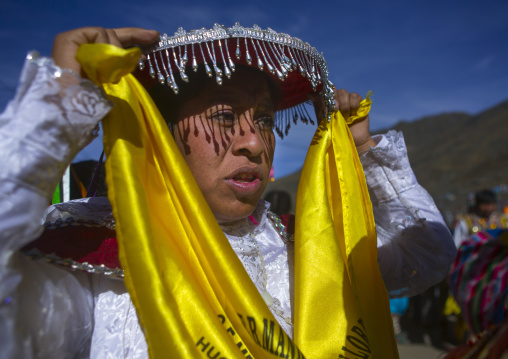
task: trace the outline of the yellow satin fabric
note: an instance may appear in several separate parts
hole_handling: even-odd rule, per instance
[[[315,134],[306,159],[299,183],[296,208],[295,241],[295,340],[303,352],[316,358],[399,358],[394,338],[388,298],[377,262],[376,234],[371,204],[362,167],[347,124],[369,113],[371,102],[369,94],[361,104],[359,115],[346,121],[339,112],[333,113],[330,122],[323,120]]]
[[[302,354],[279,326],[235,254],[217,223],[158,110],[142,86],[129,74],[136,64],[140,51],[136,49],[124,50],[102,44],[80,46],[77,57],[88,75],[103,86],[115,108],[103,121],[108,191],[115,218],[120,258],[125,274],[125,282],[144,331],[151,358],[304,358]],[[318,128],[315,144],[311,146],[302,177],[297,208],[296,283],[295,340],[308,358],[337,358],[343,352],[342,345],[350,348],[348,337],[360,317],[366,323],[372,358],[396,358],[391,325],[387,299],[376,261],[374,225],[361,167],[344,120],[335,114],[330,128]]]
[[[372,102],[371,98],[369,97],[372,95],[372,91],[368,91],[368,92],[365,99],[361,102],[359,107],[356,112],[356,115],[351,116],[346,119],[345,120],[347,124],[351,124],[355,121],[362,118],[366,117],[369,113],[371,108]]]
[[[115,108],[103,121],[108,191],[115,218],[120,260],[125,273],[125,283],[135,307],[145,334],[151,358],[225,358],[277,358],[282,353],[290,353],[289,357],[297,358],[298,351],[282,331],[237,257],[210,210],[163,119],[147,93],[132,75],[126,75],[115,84],[102,83]],[[93,67],[96,52],[103,54],[111,50],[109,45],[95,44],[80,47],[78,57],[81,62]],[[117,58],[117,66],[132,70],[135,65],[127,55],[124,62]],[[101,74],[97,78],[108,79],[107,74]],[[89,51],[94,46],[100,51]]]

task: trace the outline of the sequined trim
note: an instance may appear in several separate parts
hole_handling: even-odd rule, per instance
[[[68,226],[76,226],[81,225],[87,227],[104,227],[115,231],[115,221],[112,212],[111,206],[106,197],[95,197],[93,198],[79,199],[68,202],[56,204],[48,208],[46,212],[46,219],[44,225],[45,229],[51,229],[60,228]]]
[[[115,230],[115,225],[114,220],[107,224],[107,225],[99,223],[93,220],[87,221],[80,220],[80,219],[76,220],[72,217],[68,217],[64,219],[60,218],[55,221],[51,222],[46,222],[43,226],[47,229],[52,229],[63,228],[69,226],[75,226],[94,227],[98,228],[99,227],[105,227],[111,230]]]
[[[104,275],[111,278],[122,279],[124,278],[124,273],[123,269],[119,268],[109,268],[102,264],[100,265],[93,265],[86,262],[80,263],[69,258],[62,258],[53,253],[51,254],[44,254],[36,249],[32,249],[29,251],[23,253],[28,256],[32,259],[43,259],[47,262],[57,264],[62,266],[67,267],[73,270],[80,270],[88,273]]]
[[[267,216],[271,223],[278,233],[283,241],[286,243],[293,243],[294,241],[294,235],[287,232],[287,228],[286,227],[282,222],[280,218],[274,213],[270,211],[267,211]]]
[[[62,258],[53,253],[51,254],[44,254],[35,248],[24,253],[33,259],[44,259],[49,263],[53,263],[67,267],[68,267],[74,270],[80,270],[94,274],[101,274],[113,278],[123,279],[124,275],[124,271],[120,268],[109,268],[102,264],[100,265],[93,265],[86,262],[80,263],[69,258]],[[104,226],[92,220],[85,222],[69,217],[65,219],[61,219],[51,222],[46,222],[43,226],[47,229],[52,229],[61,228],[69,226],[102,227]],[[294,235],[287,233],[286,227],[275,213],[267,210],[266,214],[270,222],[281,238],[286,243],[290,243],[294,242]]]
[[[87,262],[80,263],[70,258],[63,258],[53,253],[49,254],[45,254],[35,248],[23,253],[33,259],[43,259],[47,262],[56,264],[76,270],[79,270],[94,274],[104,275],[111,278],[122,279],[124,278],[124,271],[120,268],[112,268],[108,267],[103,264],[98,265],[90,264]],[[103,223],[99,223],[94,219],[89,220],[77,219],[65,216],[54,221],[49,221],[44,223],[44,228],[50,230],[72,226],[76,226],[93,227],[98,228],[103,227],[114,230],[115,226],[114,219],[111,217],[108,221],[103,218]]]
[[[256,25],[251,28],[242,26],[238,22],[232,27],[216,24],[210,29],[205,28],[187,31],[180,27],[173,36],[162,35],[158,42],[143,48],[143,52],[147,55],[147,60],[150,76],[163,84],[167,83],[177,95],[179,91],[173,72],[178,71],[183,81],[188,82],[188,77],[185,73],[189,58],[187,50],[192,50],[192,67],[194,71],[198,69],[194,46],[202,55],[206,71],[210,77],[215,73],[217,85],[222,85],[224,73],[229,79],[235,70],[235,59],[241,59],[240,41],[245,41],[245,59],[250,66],[255,63],[261,71],[266,67],[271,74],[277,76],[280,81],[284,81],[292,71],[298,71],[300,75],[308,80],[314,92],[321,83],[323,87],[322,95],[327,107],[332,111],[334,106],[334,99],[333,85],[328,78],[329,72],[325,59],[315,48],[299,39],[284,33],[278,33],[271,28],[263,29]],[[236,38],[237,46],[234,54],[229,50],[228,39],[233,43]],[[254,49],[256,60],[251,57],[249,49]],[[224,72],[217,66],[221,60],[224,68]],[[145,64],[141,61],[140,69],[144,70]]]
[[[315,48],[299,39],[283,33],[279,33],[269,28],[263,29],[256,25],[251,28],[236,23],[231,27],[216,24],[210,29],[203,28],[189,31],[179,28],[172,37],[164,33],[157,42],[143,48],[146,58],[146,64],[140,60],[140,70],[148,68],[148,76],[163,85],[167,84],[177,95],[180,91],[178,78],[187,83],[191,80],[185,71],[200,71],[199,63],[203,63],[206,74],[210,77],[214,76],[217,84],[222,86],[224,78],[231,78],[238,64],[246,63],[277,78],[285,95],[280,102],[274,117],[274,131],[282,138],[288,134],[292,122],[314,123],[305,104],[308,100],[307,92],[301,84],[309,84],[313,92],[319,91],[328,120],[331,120],[331,115],[334,111],[334,86],[328,77],[329,71],[324,57]],[[291,78],[292,86],[282,84],[287,78]],[[191,59],[192,66],[188,63]]]

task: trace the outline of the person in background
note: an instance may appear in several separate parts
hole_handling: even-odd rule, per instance
[[[400,298],[394,298],[390,299],[390,309],[392,317],[394,330],[395,338],[399,344],[407,344],[410,342],[404,333],[403,333],[401,325],[401,318],[406,312],[408,308],[409,304],[409,298],[405,297]]]
[[[454,350],[447,358],[459,358],[467,352],[474,358],[504,358],[508,352],[508,320],[507,316],[508,304],[508,230],[498,228],[478,232],[463,241],[459,248],[457,256],[448,276],[449,288],[460,308],[462,316],[467,324],[471,339],[468,344]]]
[[[489,229],[504,228],[508,228],[506,224],[501,220],[501,216],[496,212],[497,206],[497,200],[495,192],[489,189],[485,189],[475,193],[474,197],[474,201],[469,207],[469,213],[459,216],[454,231],[454,241],[457,248],[459,248],[462,242],[471,235]]]

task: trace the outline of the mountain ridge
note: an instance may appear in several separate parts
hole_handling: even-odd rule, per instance
[[[441,211],[448,217],[466,211],[467,197],[470,193],[486,188],[494,188],[499,192],[501,205],[508,205],[508,99],[476,115],[472,115],[459,111],[426,116],[412,121],[401,121],[388,129],[373,131],[373,134],[385,133],[389,130],[403,131],[411,165],[420,184],[429,191]],[[301,169],[292,174],[268,184],[266,192],[277,190],[285,190],[289,192],[293,201],[292,206],[294,214],[297,187]]]

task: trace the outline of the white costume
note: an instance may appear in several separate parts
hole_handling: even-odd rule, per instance
[[[66,166],[85,144],[101,119],[111,107],[95,86],[71,73],[58,68],[48,59],[29,58],[22,73],[21,84],[15,98],[0,117],[0,149],[4,166],[0,174],[0,345],[2,358],[144,358],[148,357],[145,339],[133,305],[122,281],[97,274],[75,271],[39,260],[32,260],[17,250],[39,236],[43,230],[41,223],[50,197]],[[378,235],[379,263],[385,284],[392,295],[414,295],[443,279],[455,254],[455,246],[440,214],[428,193],[417,183],[409,164],[403,139],[400,134],[391,133],[376,138],[379,145],[361,157],[373,205]],[[247,219],[222,227],[253,281],[261,292],[267,291],[275,299],[270,308],[288,335],[292,333],[288,248],[268,217],[265,202],[261,200],[254,214],[258,225]],[[92,199],[88,205],[95,206],[94,212],[97,217],[108,212],[108,203],[100,199]],[[54,210],[51,214],[52,221],[60,215],[70,216]]]

